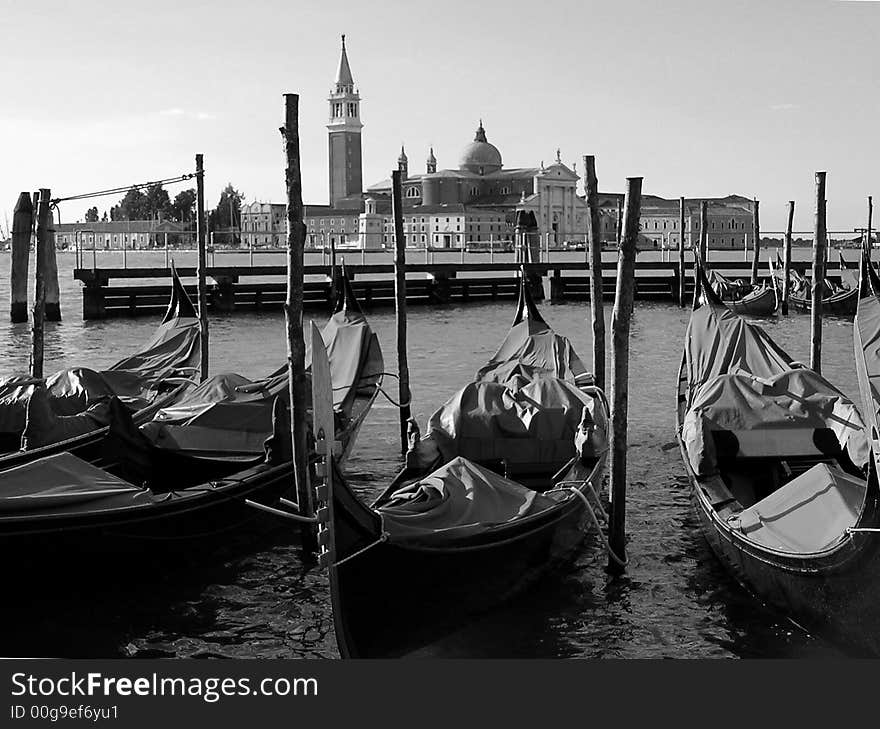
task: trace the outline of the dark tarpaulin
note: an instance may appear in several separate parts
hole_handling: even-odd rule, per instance
[[[556,503],[553,499],[536,492],[463,458],[456,458],[429,475],[400,489],[379,510],[383,520],[383,526],[392,543],[422,544],[428,546],[435,542],[446,543],[452,537],[464,537],[543,511]]]
[[[272,433],[272,408],[276,398],[289,403],[288,372],[285,366],[263,379],[255,382],[235,373],[225,373],[211,378],[200,385],[178,403],[158,412],[153,423],[180,426],[196,426],[208,430],[237,430],[266,435]],[[335,313],[321,331],[327,348],[333,387],[334,407],[342,421],[349,417],[356,395],[373,389],[382,375],[384,364],[377,338],[362,313],[350,309]],[[307,342],[306,367],[311,366],[311,349]],[[310,388],[310,376],[307,372],[307,380]]]
[[[855,464],[862,465],[867,461],[867,444],[864,439],[863,422],[853,403],[825,379],[811,370],[792,365],[792,359],[761,328],[747,322],[722,305],[706,302],[693,311],[686,334],[685,365],[688,382],[688,411],[682,425],[682,434],[692,467],[698,475],[708,475],[715,472],[717,466],[710,432],[724,430],[750,430],[792,428],[830,428]]]

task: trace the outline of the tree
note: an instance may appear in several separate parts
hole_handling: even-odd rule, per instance
[[[182,223],[189,223],[194,219],[195,205],[197,194],[195,188],[189,188],[177,194],[170,206],[170,216],[174,221]]]
[[[148,205],[146,196],[139,188],[131,187],[122,200],[118,205],[111,208],[110,215],[112,220],[141,220],[147,218]]]
[[[92,207],[87,210],[85,214],[85,222],[89,223],[98,222],[99,220],[99,215],[97,207]]]
[[[163,188],[161,184],[157,183],[147,187],[144,197],[146,217],[152,219],[158,218],[160,213],[164,217],[168,216],[171,211],[171,202],[167,191]]]
[[[226,187],[221,193],[220,199],[215,209],[210,212],[209,217],[210,228],[214,233],[214,243],[221,243],[232,246],[240,246],[241,215],[240,210],[244,196],[241,192],[236,190],[232,184],[228,183]]]

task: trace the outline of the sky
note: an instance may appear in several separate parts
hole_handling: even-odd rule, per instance
[[[136,4],[95,0],[26,2],[3,0],[4,41],[0,55],[0,209],[4,230],[20,191],[48,187],[59,197],[171,177],[193,170],[195,153],[205,154],[206,207],[215,206],[221,190],[229,181],[250,200],[284,202],[283,93],[299,93],[304,202],[328,202],[327,97],[335,77],[343,32],[362,108],[364,187],[388,176],[404,143],[411,172],[422,172],[431,145],[441,168],[453,168],[481,118],[489,140],[501,150],[505,167],[529,167],[553,160],[559,148],[563,161],[583,171],[582,155],[594,154],[601,191],[623,191],[627,176],[642,176],[644,192],[672,198],[739,194],[760,199],[762,231],[782,230],[789,200],[796,200],[795,230],[812,230],[815,201],[814,171],[827,170],[828,224],[832,231],[865,225],[868,194],[880,200],[880,42],[880,2],[828,0],[642,0],[549,0],[501,4],[487,0],[350,2],[254,0],[244,3],[154,0]],[[100,198],[91,203],[71,202],[60,205],[62,223],[81,219],[90,203],[105,211],[119,198]]]

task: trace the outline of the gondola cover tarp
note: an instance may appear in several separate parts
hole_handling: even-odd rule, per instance
[[[149,491],[131,484],[68,453],[64,452],[37,460],[4,472],[2,494],[0,501],[0,517],[24,513],[33,514],[64,513],[105,510],[148,505],[155,501],[154,495]]]
[[[459,456],[420,480],[398,490],[387,504],[380,508],[385,530],[389,535],[391,541],[430,544],[435,540],[446,545],[451,536],[468,536],[542,511],[556,503],[553,499],[536,492]]]
[[[706,304],[694,311],[687,331],[685,358],[689,384],[688,409],[682,427],[682,435],[691,465],[697,475],[711,475],[718,470],[711,431],[755,430],[777,428],[831,428],[855,465],[861,466],[867,463],[870,451],[863,431],[864,423],[854,404],[825,379],[811,370],[793,366],[791,358],[759,328],[745,321],[725,307]]]

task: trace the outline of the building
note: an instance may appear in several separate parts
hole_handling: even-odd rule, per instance
[[[182,241],[191,242],[193,232],[181,224],[159,218],[155,220],[134,220],[83,222],[54,224],[55,246],[62,249],[80,248],[85,250],[136,249],[145,249],[165,246],[166,241],[169,245],[179,245]]]
[[[428,150],[423,171],[410,171],[409,159],[403,146],[397,161],[401,176],[405,240],[408,247],[466,248],[509,247],[514,239],[514,220],[518,211],[534,212],[543,244],[551,247],[584,242],[589,211],[584,197],[577,192],[579,180],[575,164],[565,165],[558,149],[553,163],[527,167],[505,167],[500,149],[490,142],[481,119],[472,140],[464,145],[455,167],[440,168],[433,147]],[[363,193],[361,97],[354,83],[343,35],[340,59],[334,85],[328,97],[329,205],[304,205],[307,247],[375,248],[391,247],[394,239],[390,177],[372,184]],[[738,247],[751,237],[751,200],[733,195],[709,200],[710,248]],[[679,236],[679,202],[645,194],[642,199],[640,248],[678,247]],[[253,203],[242,206],[241,223],[244,246],[284,246],[286,241],[286,209],[283,204]],[[617,208],[624,196],[613,193],[600,193],[600,224],[602,241],[609,244],[617,240]],[[699,199],[687,200],[685,241],[699,237]]]

